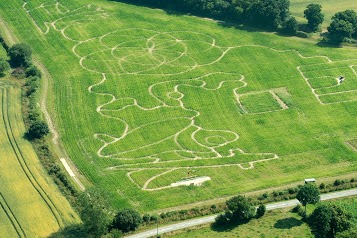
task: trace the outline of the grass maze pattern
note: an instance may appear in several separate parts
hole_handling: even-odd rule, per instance
[[[239,135],[235,130],[206,128],[198,121],[221,106],[216,104],[210,110],[207,101],[201,100],[221,96],[228,91],[241,109],[241,116],[260,113],[271,113],[289,109],[287,103],[275,92],[276,88],[266,88],[259,91],[249,91],[249,82],[243,68],[231,69],[231,72],[217,70],[216,67],[233,54],[237,54],[245,64],[255,64],[249,57],[253,51],[263,55],[273,55],[305,63],[305,65],[296,65],[296,69],[305,81],[320,104],[339,103],[357,100],[355,93],[356,80],[355,61],[333,61],[325,56],[313,56],[307,57],[294,50],[279,50],[269,47],[254,44],[223,47],[219,45],[214,37],[196,32],[184,31],[161,32],[156,30],[137,28],[117,30],[83,40],[78,40],[69,29],[99,18],[109,17],[104,10],[91,5],[70,9],[59,1],[40,1],[32,4],[24,3],[23,8],[31,17],[41,32],[45,35],[52,29],[61,33],[64,39],[73,43],[72,53],[78,57],[78,61],[83,70],[97,74],[100,80],[88,88],[88,92],[110,99],[97,107],[95,111],[105,118],[112,120],[117,129],[110,133],[97,133],[93,136],[103,144],[97,151],[97,157],[124,161],[123,165],[106,167],[106,170],[125,170],[130,180],[145,190],[149,190],[149,184],[157,178],[180,169],[207,168],[237,166],[243,169],[252,169],[255,163],[280,158],[277,154],[268,152],[256,153],[246,152],[238,146]],[[139,173],[148,170],[159,171],[142,184],[138,184],[131,176],[135,173]],[[348,82],[341,84],[336,83],[335,78],[341,74],[346,75]],[[256,104],[256,98],[266,99],[269,103],[260,105]],[[246,166],[238,160],[231,159],[239,155],[243,160]],[[125,84],[124,80],[133,81],[132,85]],[[145,79],[146,83],[139,84],[141,88],[134,88]],[[167,188],[163,186],[151,190]],[[203,160],[208,165],[202,165]],[[248,54],[246,58],[243,53]]]

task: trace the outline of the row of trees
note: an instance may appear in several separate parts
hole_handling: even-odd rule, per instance
[[[290,1],[288,0],[173,0],[169,1],[163,0],[117,0],[119,1],[155,7],[203,16],[223,20],[227,20],[239,23],[243,23],[260,27],[275,29],[283,25],[288,18]]]
[[[299,25],[296,19],[289,12],[290,0],[173,0],[169,1],[163,0],[115,0],[119,1],[142,5],[161,8],[171,11],[193,14],[205,17],[211,17],[215,19],[226,20],[237,23],[241,23],[262,28],[268,28],[274,30],[278,29],[285,33],[293,35],[297,34],[298,36],[305,37],[309,36],[304,32],[299,30]],[[332,18],[332,22],[328,28],[329,36],[328,38],[331,43],[340,44],[346,38],[352,38],[357,39],[357,18],[356,13],[352,10],[345,11],[336,13]],[[304,16],[308,22],[308,30],[314,32],[318,30],[320,25],[324,20],[324,16],[321,4],[309,4],[304,11]]]

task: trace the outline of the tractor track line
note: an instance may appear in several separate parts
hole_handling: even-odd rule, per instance
[[[6,214],[6,215],[12,224],[16,232],[20,238],[25,237],[25,238],[28,236],[26,236],[24,231],[10,207],[7,203],[4,197],[0,191],[0,205]]]
[[[21,150],[13,134],[13,133],[9,117],[9,107],[7,107],[8,99],[8,90],[5,89],[6,97],[4,92],[2,98],[2,107],[3,119],[7,136],[11,146],[22,169],[28,179],[38,193],[46,204],[50,210],[54,217],[59,227],[63,228],[64,226],[60,213],[57,208],[49,197],[44,190],[39,184],[35,177],[31,172],[28,166]],[[6,110],[5,109],[6,106]]]

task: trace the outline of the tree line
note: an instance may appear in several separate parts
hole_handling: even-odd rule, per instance
[[[324,21],[324,15],[321,4],[309,4],[304,11],[304,17],[308,20],[307,27],[304,27],[303,24],[299,24],[295,18],[291,15],[289,10],[290,4],[290,0],[173,0],[169,1],[165,0],[112,0],[150,7],[165,9],[168,12],[173,11],[177,13],[191,14],[203,17],[209,17],[218,20],[228,21],[233,23],[249,25],[254,27],[280,31],[286,34],[307,38],[308,36],[307,32],[313,32],[318,31],[319,27]],[[328,28],[328,37],[323,40],[333,44],[340,44],[344,41],[348,41],[357,42],[357,13],[353,10],[346,10],[335,14],[332,18],[332,22]]]

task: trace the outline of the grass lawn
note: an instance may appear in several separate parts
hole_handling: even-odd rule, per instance
[[[187,237],[197,238],[204,237],[224,237],[228,238],[232,237],[257,238],[257,237],[264,238],[269,238],[282,237],[293,238],[306,237],[304,238],[314,237],[311,233],[309,228],[307,224],[302,222],[300,216],[287,210],[279,210],[275,211],[270,211],[265,214],[262,218],[258,219],[253,219],[248,223],[237,226],[217,228],[212,228],[209,226],[203,228],[197,229],[186,230],[174,235],[165,235],[162,237],[176,237],[174,238]]]
[[[283,37],[268,33],[250,32],[232,27],[221,26],[215,22],[188,16],[171,15],[159,10],[102,0],[70,0],[58,3],[51,0],[36,0],[25,3],[21,0],[5,0],[0,2],[0,14],[20,40],[31,45],[35,56],[46,66],[53,80],[49,103],[64,146],[70,158],[90,182],[105,189],[115,207],[133,206],[142,211],[148,211],[295,182],[307,177],[322,177],[335,176],[356,171],[357,154],[345,142],[356,138],[357,99],[354,95],[357,89],[356,60],[357,49],[320,47],[314,42],[292,37]],[[199,187],[179,187],[171,188],[169,184],[191,176],[208,176],[212,179]],[[334,80],[342,71],[347,79],[341,84],[335,84]],[[246,106],[246,113],[242,113],[239,97]]]

